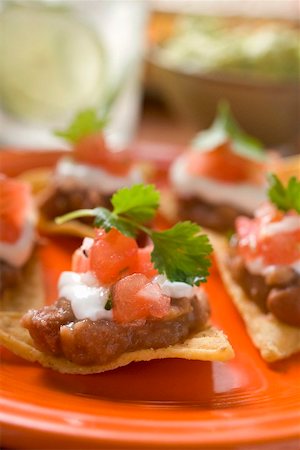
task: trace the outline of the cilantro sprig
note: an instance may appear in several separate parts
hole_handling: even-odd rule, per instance
[[[106,94],[101,103],[97,108],[89,108],[78,112],[65,130],[54,130],[54,135],[64,139],[71,144],[75,144],[80,140],[85,137],[103,130],[107,125],[110,119],[111,112],[113,107],[120,96],[124,88],[127,84],[127,80],[131,77],[132,70],[130,64],[124,71],[118,80],[115,81],[111,86],[107,86],[106,90]]]
[[[69,125],[65,130],[54,131],[54,135],[63,138],[67,141],[73,144],[78,142],[82,138],[102,130],[107,123],[107,118],[105,115],[99,116],[95,109],[87,109],[82,111],[77,114]]]
[[[229,104],[223,100],[218,107],[217,115],[213,123],[209,129],[201,132],[196,136],[192,143],[192,148],[196,151],[211,151],[230,140],[232,151],[241,156],[254,160],[264,160],[266,157],[262,144],[256,139],[248,134],[241,128],[232,115]]]
[[[114,194],[111,201],[113,208],[112,212],[102,207],[74,211],[56,219],[56,223],[61,224],[67,221],[83,217],[94,217],[94,226],[104,228],[106,232],[114,227],[126,236],[135,237],[141,231],[147,234],[152,240],[154,247],[150,257],[158,272],[166,275],[170,281],[181,281],[191,285],[206,281],[211,263],[209,258],[212,248],[208,238],[205,234],[201,234],[201,228],[196,224],[189,221],[180,222],[168,230],[162,231],[156,231],[149,228],[144,224],[153,219],[159,206],[160,195],[153,185],[141,185],[121,189]]]
[[[295,176],[290,178],[286,187],[282,183],[278,177],[274,174],[268,174],[268,179],[269,185],[268,192],[268,196],[271,202],[280,210],[285,211],[294,210],[300,214],[300,183]]]

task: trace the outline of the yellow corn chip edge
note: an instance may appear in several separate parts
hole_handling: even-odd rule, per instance
[[[78,237],[82,238],[87,237],[94,237],[94,231],[93,227],[84,224],[77,220],[74,220],[58,226],[54,221],[47,219],[39,210],[39,215],[37,227],[42,233],[49,235],[64,235]],[[51,179],[53,171],[51,169],[40,168],[34,169],[23,172],[18,178],[29,183],[31,185],[32,191],[38,203],[39,203],[39,197],[47,187]]]
[[[23,314],[10,312],[5,313],[0,312],[0,344],[17,355],[31,362],[38,362],[43,366],[62,373],[75,374],[88,374],[99,373],[121,367],[130,364],[131,362],[148,361],[155,359],[176,358],[195,360],[214,361],[226,361],[234,357],[234,352],[227,338],[221,330],[211,327],[194,335],[183,343],[159,349],[147,349],[124,353],[119,357],[110,363],[101,365],[83,366],[75,364],[63,358],[56,357],[43,353],[35,348],[28,331],[20,325],[20,319]]]
[[[228,245],[227,240],[223,237],[209,231],[209,236],[215,251],[215,255],[222,279],[234,303],[241,315],[246,325],[247,330],[254,344],[259,350],[262,358],[268,362],[272,362],[286,358],[300,351],[300,329],[292,326],[287,325],[277,320],[271,313],[267,314],[263,313],[255,303],[248,298],[242,289],[233,278],[229,269],[227,268],[226,261],[228,253]]]
[[[6,312],[10,311],[17,312],[24,312],[31,308],[40,308],[44,303],[44,292],[42,271],[38,256],[35,250],[29,260],[22,269],[22,277],[20,282],[12,288],[6,290],[0,299],[0,312]]]

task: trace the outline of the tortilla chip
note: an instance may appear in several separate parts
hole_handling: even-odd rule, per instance
[[[94,237],[94,228],[81,222],[78,220],[74,220],[58,226],[53,220],[48,219],[40,212],[37,226],[38,230],[45,234],[52,235],[62,235],[73,236],[82,238],[87,237]],[[19,175],[18,178],[29,183],[31,186],[38,208],[44,197],[52,177],[53,170],[48,168],[38,168],[36,169],[28,170]]]
[[[168,188],[162,188],[164,189],[160,189],[160,210],[161,212],[164,216],[170,223],[174,223],[178,221],[179,219],[178,208],[178,204],[177,197],[173,190]]]
[[[39,193],[45,189],[49,183],[49,180],[51,180],[52,170],[48,168],[37,168],[39,169],[34,169],[26,171],[22,173],[18,176],[18,179],[28,182],[31,186],[32,192],[35,195]]]
[[[48,219],[40,213],[38,224],[37,226],[39,230],[45,234],[54,235],[64,235],[78,237],[83,238],[88,237],[95,238],[95,232],[93,227],[85,224],[77,220],[73,220],[60,225],[57,224],[53,221]]]
[[[263,358],[268,362],[272,362],[286,358],[300,351],[300,329],[283,323],[279,321],[270,313],[264,314],[255,303],[249,299],[241,287],[236,282],[233,278],[229,269],[227,268],[226,261],[228,253],[228,244],[226,239],[213,233],[209,232],[210,238],[215,250],[215,255],[223,281],[235,305],[239,311],[246,325],[248,333],[254,344],[259,350]]]
[[[225,361],[233,358],[234,354],[233,350],[231,346],[223,332],[212,327],[200,332],[188,339],[183,343],[165,348],[157,349],[140,350],[126,353],[109,363],[101,365],[83,366],[75,364],[63,358],[56,357],[43,353],[35,348],[28,331],[20,325],[20,320],[23,314],[10,312],[4,313],[0,313],[0,343],[5,347],[17,355],[31,362],[38,362],[43,366],[57,371],[62,373],[77,374],[86,374],[99,373],[121,367],[137,361],[149,361],[155,359],[178,358],[194,360],[217,361]]]
[[[22,277],[20,282],[12,288],[6,289],[0,300],[0,311],[26,312],[29,308],[40,308],[44,303],[44,292],[41,267],[38,258],[38,256],[35,251],[22,270]]]
[[[275,158],[271,160],[268,166],[268,172],[274,172],[280,179],[284,184],[288,183],[289,179],[293,176],[300,178],[300,155],[293,155],[288,157],[282,158]]]

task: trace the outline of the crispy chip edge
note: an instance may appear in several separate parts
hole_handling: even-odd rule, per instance
[[[22,270],[22,277],[20,283],[13,287],[6,290],[0,299],[0,311],[20,311],[24,312],[31,308],[38,308],[43,306],[45,297],[41,265],[38,256],[38,249],[35,249],[30,258]]]
[[[0,313],[0,342],[4,347],[26,360],[39,363],[43,366],[57,371],[62,373],[75,374],[88,374],[99,373],[115,369],[130,364],[131,362],[148,361],[155,359],[175,358],[195,360],[212,361],[226,361],[234,357],[234,352],[225,334],[220,330],[214,327],[210,327],[194,335],[181,344],[177,344],[169,347],[156,349],[148,349],[125,353],[112,362],[103,365],[81,366],[70,362],[63,358],[59,358],[48,355],[41,352],[34,347],[28,332],[22,328],[19,322],[22,315],[19,313]]]

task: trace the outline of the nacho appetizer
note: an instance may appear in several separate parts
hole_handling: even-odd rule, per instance
[[[253,220],[242,216],[236,219],[236,231],[229,244],[219,236],[212,237],[222,277],[232,297],[246,324],[249,334],[265,360],[270,362],[285,358],[300,350],[300,182],[293,176],[285,188],[276,175],[270,175],[269,202],[263,203],[256,211]]]
[[[39,306],[43,299],[40,273],[36,257],[34,254],[34,249],[36,245],[36,225],[37,215],[33,200],[31,193],[30,185],[17,179],[10,178],[0,173],[0,191],[1,195],[0,208],[0,310],[25,310],[32,306]]]
[[[259,142],[245,133],[238,125],[232,116],[228,104],[220,103],[218,114],[210,129],[199,133],[191,144],[190,148],[177,158],[172,165],[170,171],[170,180],[177,197],[178,219],[189,219],[205,227],[221,232],[233,229],[235,218],[242,214],[252,216],[254,211],[265,198],[265,175],[267,156]]]
[[[62,272],[58,284],[59,298],[55,303],[38,310],[29,310],[21,319],[23,330],[17,321],[21,318],[11,315],[2,318],[0,340],[4,345],[25,358],[62,372],[71,373],[96,373],[126,365],[133,361],[143,361],[162,358],[177,358],[224,361],[233,357],[233,351],[225,335],[209,323],[210,310],[207,298],[199,284],[206,281],[212,248],[206,235],[202,234],[199,226],[190,222],[182,222],[165,231],[156,231],[144,226],[154,216],[159,204],[159,195],[153,186],[137,185],[119,190],[112,198],[113,212],[101,207],[94,209],[77,211],[64,217],[60,221],[81,217],[95,217],[95,238],[85,238],[80,248],[73,255],[71,271]],[[138,247],[135,237],[140,229],[149,236],[149,244],[142,248]]]
[[[58,229],[54,222],[54,218],[76,209],[93,208],[100,205],[110,208],[110,197],[117,190],[125,186],[129,186],[143,181],[143,176],[140,166],[133,162],[127,150],[114,151],[108,147],[104,137],[103,130],[107,120],[99,118],[95,110],[87,110],[78,114],[67,130],[54,133],[65,139],[73,147],[69,155],[61,158],[57,164],[45,190],[40,195],[38,201],[41,214],[40,226],[43,231],[84,235],[90,234],[93,230],[83,225],[90,224],[89,220],[79,218],[75,225],[68,223]]]

